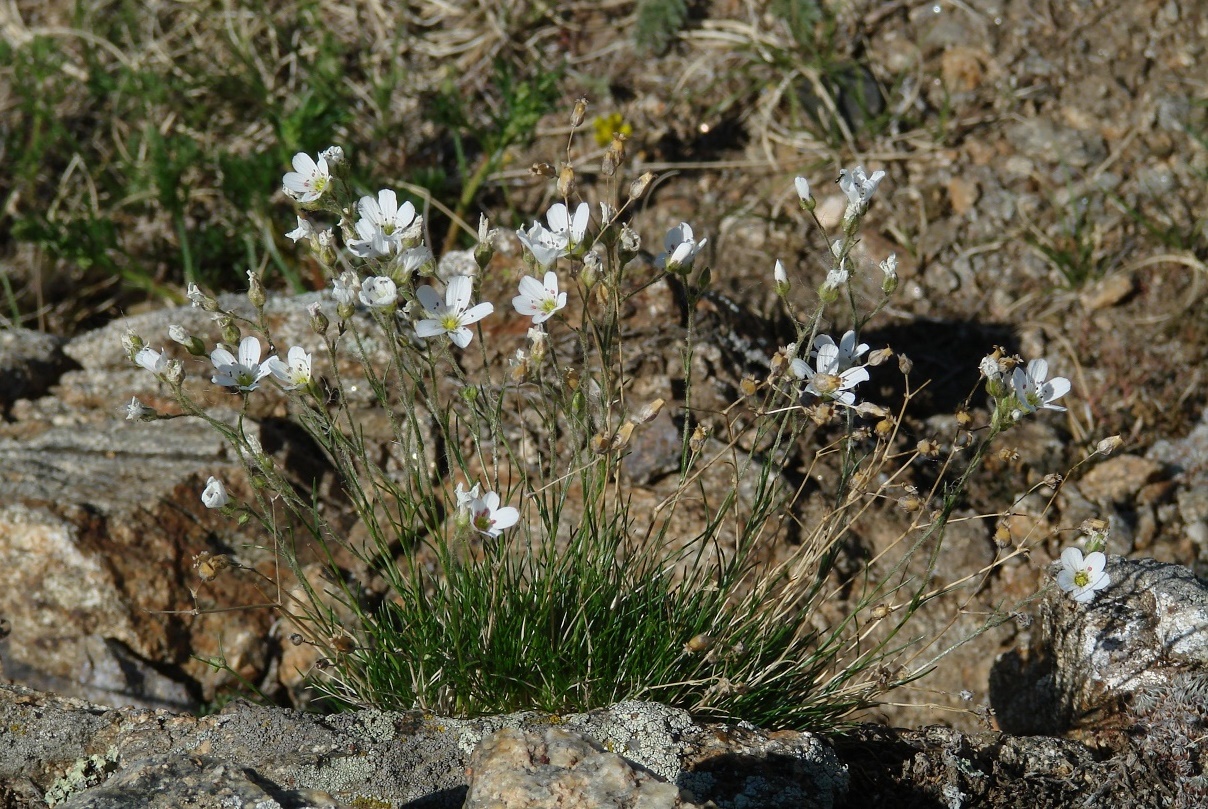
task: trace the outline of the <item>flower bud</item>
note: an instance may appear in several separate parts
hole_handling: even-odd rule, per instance
[[[594,251],[585,254],[582,267],[579,274],[579,278],[585,288],[589,290],[594,287],[599,280],[603,269],[603,261],[599,254]]]
[[[689,440],[689,448],[691,452],[695,454],[699,453],[703,450],[709,436],[709,430],[702,424],[698,424]]]
[[[884,275],[882,286],[882,290],[885,295],[891,295],[897,288],[899,281],[897,273],[897,264],[896,253],[891,253],[887,259],[879,264],[880,269],[883,271]]]
[[[571,116],[571,125],[572,129],[577,128],[583,124],[589,103],[585,97],[580,97],[575,102]]]
[[[266,299],[265,291],[260,279],[252,270],[248,270],[247,274],[249,282],[248,299],[256,309],[260,309],[265,305]]]
[[[795,178],[795,188],[798,195],[802,210],[807,211],[813,211],[816,206],[816,202],[811,194],[809,184],[806,178],[799,176]]]
[[[613,436],[610,445],[610,449],[614,451],[620,451],[625,449],[628,445],[636,425],[631,421],[626,421]]]
[[[778,296],[783,297],[790,291],[790,285],[787,273],[781,261],[777,260],[774,267],[774,280],[776,292]]]
[[[133,361],[137,355],[146,345],[142,338],[131,329],[127,329],[121,340],[124,349],[129,358]]]
[[[1105,456],[1109,456],[1123,445],[1123,439],[1118,435],[1113,435],[1098,442],[1095,452]]]
[[[873,350],[869,355],[867,365],[871,367],[876,367],[891,359],[894,355],[894,351],[888,347]]]
[[[219,308],[218,300],[202,292],[196,284],[190,284],[187,292],[187,296],[195,307],[199,307],[208,312],[217,312]]]
[[[169,328],[169,337],[174,341],[184,346],[192,356],[204,356],[206,353],[204,344],[201,339],[193,335],[187,333],[181,325],[171,325]]]
[[[639,253],[641,245],[641,240],[639,234],[630,228],[627,222],[622,225],[618,244],[622,265],[626,263]]]
[[[610,143],[605,152],[601,165],[601,174],[607,177],[613,176],[624,160],[626,135],[620,132],[614,132]]]
[[[481,215],[478,230],[478,242],[474,250],[474,259],[480,269],[485,269],[495,252],[494,240],[498,232],[490,229],[488,220],[485,215]]]
[[[649,187],[655,176],[652,172],[647,171],[634,180],[630,185],[629,194],[629,200],[632,201],[641,197]]]
[[[320,303],[316,301],[309,305],[307,309],[310,316],[310,324],[313,331],[317,334],[321,336],[325,335],[330,325],[330,321],[323,312]]]
[[[665,400],[661,398],[657,398],[629,417],[633,422],[639,424],[646,424],[653,420],[658,416],[665,404]]]
[[[909,375],[913,368],[913,362],[904,354],[898,354],[898,363],[899,371],[904,375]]]
[[[564,199],[570,198],[574,193],[577,186],[574,169],[571,164],[564,164],[560,170],[558,175],[557,190],[558,195]]]
[[[509,376],[512,381],[518,384],[523,383],[529,376],[531,368],[528,356],[524,349],[517,349],[514,357],[508,359],[509,372]]]
[[[932,459],[936,458],[940,455],[941,449],[939,444],[933,439],[921,439],[917,444],[916,449],[919,454]]]
[[[830,304],[835,302],[839,296],[839,292],[837,287],[826,281],[821,284],[818,289],[818,297],[823,304]]]
[[[223,341],[233,346],[238,346],[241,340],[241,331],[230,316],[223,316],[219,322],[222,337]]]
[[[164,377],[173,387],[179,387],[183,382],[184,377],[183,364],[180,360],[172,360],[168,362],[164,372]]]
[[[226,505],[230,500],[224,485],[221,480],[214,476],[210,476],[204,489],[201,495],[202,502],[207,508],[214,509],[219,509]]]
[[[547,337],[544,331],[539,327],[531,327],[528,331],[528,337],[530,349],[530,354],[533,365],[540,365],[546,355],[547,345]]]

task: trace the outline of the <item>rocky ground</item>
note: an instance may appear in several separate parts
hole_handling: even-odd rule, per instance
[[[1044,569],[1088,517],[1110,523],[1110,553],[1208,569],[1208,326],[1205,209],[1208,169],[1208,91],[1201,76],[1208,15],[1201,3],[851,3],[835,10],[834,27],[818,60],[783,60],[779,54],[801,48],[767,8],[718,1],[693,18],[665,55],[636,58],[603,6],[569,7],[564,36],[538,39],[539,57],[572,59],[562,90],[566,100],[585,92],[596,111],[619,111],[634,127],[629,149],[635,168],[665,173],[636,221],[648,245],[682,219],[708,238],[716,288],[740,302],[764,337],[785,339],[769,273],[778,258],[789,268],[795,302],[807,307],[826,270],[823,241],[797,213],[792,176],[811,177],[824,224],[836,225],[843,203],[828,181],[855,161],[886,172],[860,246],[868,275],[891,250],[898,255],[903,280],[897,298],[863,334],[867,342],[906,353],[930,386],[913,404],[905,429],[920,439],[950,434],[954,410],[975,386],[977,361],[996,345],[1039,358],[1074,383],[1066,414],[1048,413],[1010,434],[1011,455],[994,460],[976,480],[958,517],[1014,512],[1012,517],[959,522],[936,574],[939,581],[957,580],[996,559],[995,531],[1006,522],[1012,543],[1027,542],[1032,554],[995,570],[952,612],[917,626],[940,646],[966,637],[986,615],[1005,608],[1014,618],[950,652],[933,673],[864,718],[901,727],[948,726],[911,734],[867,729],[839,751],[857,783],[870,772],[964,773],[958,792],[980,782],[960,765],[1007,741],[975,735],[998,726],[992,672],[1000,655],[1035,647],[1039,612],[1029,601],[1048,582]],[[121,693],[143,706],[193,708],[228,689],[231,678],[202,662],[222,654],[241,677],[295,687],[298,668],[267,611],[190,616],[191,557],[229,527],[195,500],[206,475],[238,470],[213,435],[181,424],[125,425],[116,409],[136,393],[157,406],[155,387],[117,353],[118,337],[128,324],[162,334],[170,316],[160,311],[122,318],[94,303],[89,317],[50,316],[45,334],[0,333],[3,409],[0,611],[13,632],[0,651],[8,678],[109,703]],[[549,191],[518,167],[557,159],[565,141],[565,109],[543,120],[535,143],[517,147],[483,193],[492,217],[545,208]],[[1026,805],[1068,805],[1114,779],[1121,765],[1093,737],[1090,749],[1052,740],[1051,795]],[[439,137],[414,100],[402,98],[409,159],[380,157],[383,182],[437,159]],[[75,272],[14,240],[2,243],[5,277],[17,290]],[[271,404],[258,416],[265,446],[305,463],[306,446]],[[852,561],[873,555],[900,531],[890,510],[883,524],[854,537]],[[1080,463],[1099,439],[1116,433],[1126,441],[1118,454],[1081,465],[1054,491],[1037,484]],[[261,596],[248,581],[231,579],[209,593],[216,601],[255,604]],[[432,54],[419,48],[407,54],[418,92],[434,81]],[[937,781],[905,805],[940,806],[943,784]],[[295,300],[277,314],[301,334],[306,326]],[[595,153],[579,165],[584,195],[593,194]],[[63,283],[49,310],[67,312],[73,286]],[[869,398],[901,395],[887,380]],[[717,354],[708,369],[724,377],[725,354]],[[904,791],[905,777],[895,774],[884,788]],[[112,319],[95,332],[71,325]],[[466,68],[483,54],[459,51]],[[890,736],[886,748],[859,745]]]

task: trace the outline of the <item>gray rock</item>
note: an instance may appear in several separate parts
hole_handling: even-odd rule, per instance
[[[1001,729],[1013,733],[1062,733],[1072,728],[1092,728],[1115,723],[1126,704],[1170,687],[1173,682],[1194,673],[1208,673],[1208,585],[1183,566],[1160,563],[1151,559],[1132,560],[1110,556],[1107,568],[1112,583],[1088,604],[1079,604],[1054,587],[1043,601],[1040,637],[1032,648],[1002,655],[991,674],[990,693]]]
[[[205,756],[158,756],[133,762],[109,780],[55,805],[65,809],[174,809],[185,806],[201,809],[338,809],[343,806],[326,794],[312,790],[266,789],[249,770]]]
[[[123,806],[119,803],[85,803],[96,790],[115,785],[151,784],[174,773],[195,784],[197,801],[223,788],[247,801],[245,782],[260,787],[282,806],[298,806],[326,795],[343,804],[358,806],[397,806],[418,800],[429,806],[459,806],[465,796],[465,766],[483,739],[506,727],[541,734],[555,726],[628,760],[635,773],[661,768],[671,782],[721,806],[793,806],[832,809],[846,790],[847,774],[830,749],[813,735],[693,722],[684,712],[656,704],[631,702],[587,714],[558,717],[533,712],[465,720],[419,714],[366,710],[324,717],[234,702],[218,714],[202,717],[136,709],[111,710],[14,687],[0,686],[0,785],[33,782],[44,794],[75,801],[71,806]],[[623,773],[609,764],[608,773]],[[175,805],[188,805],[183,795]]]
[[[678,788],[634,766],[618,755],[574,732],[563,728],[553,727],[540,731],[525,731],[506,727],[483,740],[472,755],[468,767],[469,789],[464,809],[600,809],[638,807],[649,809],[697,806],[683,799]]]
[[[43,395],[71,363],[63,354],[61,338],[27,329],[15,328],[0,330],[0,379],[5,380],[0,387],[0,411],[6,410],[18,399]]]

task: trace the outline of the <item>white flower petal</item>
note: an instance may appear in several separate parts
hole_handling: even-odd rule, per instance
[[[472,279],[466,276],[458,275],[449,279],[445,297],[447,308],[452,311],[461,312],[468,306],[472,292]]]

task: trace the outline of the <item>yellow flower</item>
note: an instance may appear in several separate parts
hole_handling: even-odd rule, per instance
[[[631,136],[633,132],[632,126],[624,120],[623,116],[618,112],[614,112],[606,116],[596,116],[592,123],[594,139],[598,146],[605,147],[611,143],[614,134],[622,134],[627,138]]]

